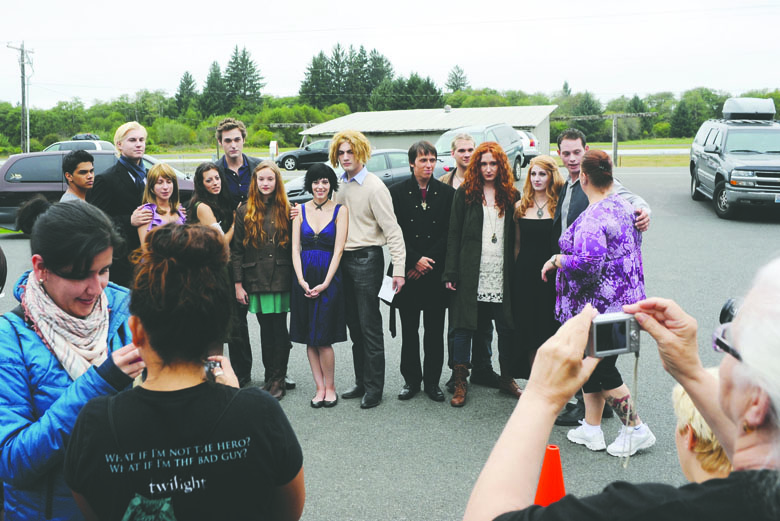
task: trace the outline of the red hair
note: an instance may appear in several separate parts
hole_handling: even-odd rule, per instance
[[[495,203],[499,210],[499,217],[512,212],[517,195],[517,191],[514,185],[514,177],[507,156],[499,144],[494,142],[484,142],[477,147],[472,155],[466,171],[463,184],[465,192],[467,204],[482,203],[484,199],[484,180],[481,174],[481,159],[484,154],[490,153],[498,163],[498,172],[494,183],[495,189]]]
[[[273,161],[265,160],[255,168],[248,192],[247,205],[247,211],[244,217],[244,221],[246,233],[243,241],[245,246],[251,245],[256,248],[262,243],[268,242],[268,238],[263,227],[266,208],[266,204],[263,200],[257,185],[256,174],[260,171],[267,168],[273,171],[275,175],[275,189],[270,199],[274,209],[275,232],[273,238],[277,244],[283,247],[289,243],[290,235],[290,224],[289,219],[290,207],[287,199],[281,172],[278,167]]]

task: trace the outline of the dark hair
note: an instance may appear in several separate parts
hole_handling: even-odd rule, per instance
[[[585,134],[581,131],[574,128],[570,128],[565,130],[558,136],[557,141],[559,151],[562,140],[581,140],[582,146],[586,146],[586,139]]]
[[[410,165],[410,169],[414,174],[414,170],[411,165],[415,162],[418,155],[432,155],[437,158],[437,151],[434,145],[428,141],[422,140],[412,144],[408,151],[408,157]]]
[[[105,213],[96,207],[81,201],[70,201],[51,205],[47,201],[34,198],[27,202],[19,209],[18,222],[31,227],[30,248],[33,255],[37,254],[41,256],[45,267],[62,277],[72,279],[84,279],[90,271],[94,257],[110,247],[114,248],[114,258],[124,244],[122,239],[115,229],[112,221]]]
[[[227,305],[232,296],[226,268],[228,253],[222,238],[214,228],[201,225],[181,225],[170,223],[154,229],[146,236],[143,251],[139,258],[131,291],[130,312],[139,318],[148,335],[150,344],[166,365],[176,361],[197,362],[204,360],[211,345],[226,339],[232,306]]]
[[[220,224],[224,232],[227,232],[233,224],[235,205],[227,189],[225,175],[223,169],[218,165],[212,162],[204,162],[197,166],[193,179],[194,187],[193,194],[189,202],[187,210],[187,223],[194,224],[198,224],[197,207],[197,203],[207,204],[212,211],[216,219]],[[204,185],[204,177],[205,173],[212,170],[216,170],[219,174],[221,182],[222,181],[220,194],[215,195],[208,191]]]
[[[338,191],[338,179],[333,169],[329,166],[323,163],[314,163],[306,172],[304,180],[304,188],[307,192],[312,193],[312,186],[314,182],[320,179],[328,179],[330,186],[330,191],[327,197],[331,197],[334,191]]]
[[[601,150],[594,149],[586,152],[583,157],[581,164],[581,169],[588,177],[593,186],[597,188],[607,188],[613,183],[612,168],[612,162],[608,154]]]
[[[85,162],[89,162],[94,164],[94,158],[90,153],[85,150],[73,150],[63,157],[62,168],[63,176],[67,173],[73,173],[79,164]]]

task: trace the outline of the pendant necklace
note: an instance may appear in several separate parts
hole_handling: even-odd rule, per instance
[[[496,244],[497,242],[496,228],[497,214],[494,218],[491,211],[491,208],[486,206],[486,208],[491,217],[490,221],[492,230],[493,230],[491,239],[491,243]],[[492,208],[495,209],[495,207]]]
[[[538,218],[542,218],[544,214],[544,209],[547,205],[549,203],[549,199],[546,201],[544,205],[540,206],[539,206],[537,201],[534,198],[534,201],[537,207],[538,208],[536,213],[538,217]]]
[[[315,210],[319,210],[321,211],[323,206],[327,204],[329,200],[326,199],[322,204],[318,204],[316,201],[312,200],[312,201],[315,206]]]

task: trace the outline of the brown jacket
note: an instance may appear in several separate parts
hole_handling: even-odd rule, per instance
[[[243,242],[246,234],[244,223],[247,208],[245,204],[237,209],[235,223],[234,234],[231,244],[231,261],[234,278],[234,282],[241,282],[245,291],[250,294],[290,291],[293,273],[291,255],[290,242],[283,248],[273,241],[275,226],[272,206],[268,206],[264,221],[264,228],[268,236],[272,239],[256,248],[250,244],[245,246]]]

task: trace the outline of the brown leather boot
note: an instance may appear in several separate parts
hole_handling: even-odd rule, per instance
[[[468,367],[464,364],[456,364],[453,369],[454,394],[451,400],[451,406],[456,407],[461,407],[465,404],[467,391],[467,384],[466,380],[468,375]]]
[[[278,400],[280,400],[285,396],[286,392],[286,387],[284,379],[284,373],[280,376],[276,376],[272,379],[270,383],[270,387],[268,391],[272,396]]]
[[[515,380],[510,376],[503,376],[503,375],[499,377],[499,390],[500,392],[514,396],[519,399],[522,394],[522,391],[519,387]]]

